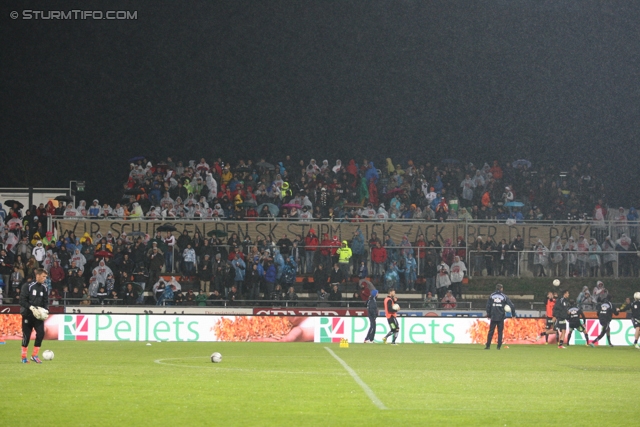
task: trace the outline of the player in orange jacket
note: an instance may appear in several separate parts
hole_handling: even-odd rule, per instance
[[[395,289],[391,288],[388,293],[388,296],[385,298],[384,303],[385,315],[390,326],[390,330],[383,339],[383,342],[386,344],[389,336],[393,335],[391,345],[397,345],[396,341],[399,331],[399,325],[396,317],[398,311],[393,308],[394,304],[396,304],[397,298],[395,295]]]

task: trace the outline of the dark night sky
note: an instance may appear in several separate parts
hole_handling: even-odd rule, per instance
[[[458,157],[476,162],[529,158],[538,164],[553,160],[566,167],[580,159],[604,166],[618,189],[614,195],[627,205],[638,202],[638,127],[640,112],[640,2],[562,1],[231,1],[175,2],[114,1],[110,2],[4,2],[0,8],[2,47],[0,55],[2,90],[1,145],[14,154],[2,157],[2,185],[67,186],[70,179],[87,179],[89,193],[108,198],[126,177],[128,158],[140,154],[164,158],[169,154],[181,159],[258,157],[262,155],[274,161],[287,152],[297,159],[367,158],[379,161],[390,155],[397,161]],[[69,20],[65,21],[10,19],[10,11],[37,10],[137,10],[137,20],[121,21]]]

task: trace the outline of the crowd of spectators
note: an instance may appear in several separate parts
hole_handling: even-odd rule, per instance
[[[265,161],[240,160],[232,165],[216,158],[210,165],[204,158],[184,164],[171,158],[154,163],[144,158],[132,159],[128,178],[123,185],[124,198],[113,206],[94,200],[90,203],[81,200],[77,206],[40,206],[39,213],[50,212],[67,217],[108,217],[122,219],[234,219],[275,218],[302,220],[375,218],[379,220],[409,219],[431,221],[466,220],[512,220],[518,222],[544,220],[622,220],[620,211],[607,209],[606,188],[590,163],[577,163],[564,172],[554,165],[533,167],[527,159],[501,164],[496,160],[481,165],[449,159],[438,164],[409,161],[403,165],[395,163],[389,157],[381,167],[366,159],[359,162],[353,159],[343,164],[340,159],[331,164],[326,159],[320,164],[314,160],[294,162],[288,155],[283,161],[272,164]],[[622,208],[625,221],[637,221],[638,215],[634,208]]]
[[[623,275],[638,275],[637,257],[619,258],[618,251],[636,252],[638,214],[634,208],[607,209],[605,188],[590,164],[576,164],[564,173],[552,165],[533,168],[528,161],[520,160],[500,165],[496,160],[479,167],[451,159],[438,164],[395,164],[389,157],[380,169],[370,160],[328,163],[294,161],[288,156],[281,162],[242,160],[232,166],[217,158],[210,166],[204,158],[184,164],[168,158],[155,164],[143,158],[133,159],[123,191],[123,199],[113,207],[100,202],[33,206],[24,212],[18,204],[1,210],[3,245],[1,272],[9,295],[16,296],[18,284],[28,279],[38,264],[48,269],[53,295],[85,301],[142,302],[145,288],[161,303],[212,304],[215,299],[292,299],[297,275],[313,276],[319,300],[340,301],[351,276],[371,277],[376,286],[422,292],[440,300],[448,296],[461,298],[458,285],[466,272],[467,250],[471,250],[469,274],[514,275],[518,260],[517,253],[525,249],[520,240],[496,242],[478,237],[469,248],[461,238],[456,242],[419,238],[414,242],[393,242],[388,235],[380,239],[374,233],[367,243],[359,231],[349,241],[339,242],[336,236],[317,236],[312,228],[307,236],[285,236],[276,243],[269,238],[252,241],[248,235],[243,242],[234,234],[224,242],[221,238],[195,235],[120,236],[119,240],[110,235],[61,236],[58,240],[45,227],[47,216],[79,218],[239,220],[256,218],[309,221],[317,220],[402,219],[433,221],[498,219],[518,222],[543,219],[591,221],[596,231],[608,220],[613,220],[621,234],[616,240],[604,235],[552,243],[548,248],[540,241],[531,250],[530,269],[538,275],[613,276],[614,263]],[[207,301],[191,299],[188,293],[183,296],[178,281],[168,284],[160,277],[164,273],[178,273],[196,280]],[[359,283],[352,297],[366,300],[365,289]],[[346,260],[339,254],[343,242],[351,253]]]

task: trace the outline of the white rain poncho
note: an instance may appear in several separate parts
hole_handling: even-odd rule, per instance
[[[75,262],[77,268],[84,271],[84,267],[86,263],[86,259],[79,249],[75,249],[73,256],[71,258],[71,262]]]
[[[548,263],[548,249],[541,240],[538,240],[537,244],[535,248],[534,261],[534,265],[539,265],[546,266]]]
[[[554,240],[550,246],[551,256],[551,261],[554,263],[560,263],[564,258],[562,252],[564,248],[563,245],[560,240],[560,236],[555,236]]]
[[[65,208],[65,210],[63,215],[66,217],[79,217],[78,211],[76,209],[75,210],[71,204],[68,204]]]
[[[615,247],[615,243],[612,241],[610,236],[607,236],[602,246],[603,256],[603,261],[605,264],[609,262],[617,261],[617,255]]]
[[[105,263],[103,259],[102,261],[100,261],[98,266],[93,269],[93,275],[98,277],[98,281],[102,283],[106,283],[107,276],[110,274],[113,275],[113,272]]]
[[[600,254],[602,251],[600,246],[595,239],[591,239],[591,243],[589,246],[589,256],[588,260],[590,267],[598,267],[601,265]]]
[[[577,243],[576,242],[577,248],[577,256],[578,260],[582,262],[588,262],[589,243],[584,236],[580,236]]]

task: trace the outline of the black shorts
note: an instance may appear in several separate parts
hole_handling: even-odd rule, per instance
[[[581,322],[575,323],[571,323],[570,321],[569,326],[570,327],[568,328],[577,330],[584,333],[585,329]]]
[[[556,330],[560,331],[564,331],[566,330],[568,326],[568,322],[565,320],[556,320],[555,327]]]
[[[603,329],[605,329],[609,327],[611,320],[609,319],[599,319],[599,322]]]
[[[555,329],[555,322],[553,321],[553,317],[547,317],[546,320],[546,328],[547,330],[551,330]]]
[[[395,332],[399,331],[399,325],[396,317],[391,317],[387,319],[390,327],[391,331]]]
[[[632,324],[634,328],[639,328],[640,326],[640,319],[638,319],[632,318]]]

